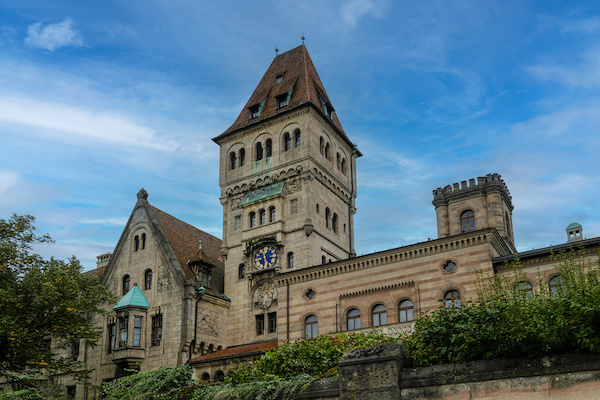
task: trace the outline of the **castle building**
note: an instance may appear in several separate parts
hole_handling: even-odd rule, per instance
[[[98,256],[102,283],[120,297],[120,302],[107,308],[108,316],[93,316],[95,323],[105,332],[99,346],[86,350],[82,357],[87,369],[92,369],[92,385],[124,375],[127,369],[148,370],[191,362],[198,379],[221,380],[238,360],[254,357],[284,341],[293,341],[330,333],[376,329],[395,335],[410,333],[418,314],[445,305],[460,306],[465,299],[476,298],[476,271],[491,275],[506,273],[503,262],[513,259],[516,252],[512,217],[513,205],[509,190],[500,175],[494,173],[432,190],[439,237],[423,242],[356,257],[353,219],[357,194],[356,159],[363,155],[347,136],[304,45],[276,56],[232,126],[212,140],[220,147],[219,180],[223,210],[223,240],[219,240],[150,205],[143,188],[113,254]],[[519,254],[528,274],[528,281],[514,283],[523,289],[541,283],[532,278],[540,271],[547,285],[556,284],[549,247]],[[580,243],[592,257],[600,239],[583,239],[581,224],[572,224],[567,227],[568,242],[556,250]],[[77,397],[91,398],[98,393],[75,386]],[[58,377],[62,385],[74,387],[69,377]]]

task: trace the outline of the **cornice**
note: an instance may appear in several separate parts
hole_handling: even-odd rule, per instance
[[[351,292],[348,292],[340,294],[340,299],[351,297],[355,297],[363,295],[366,295],[381,291],[387,291],[397,289],[401,289],[406,288],[415,287],[415,281],[404,281],[406,282],[401,282],[389,285],[384,285],[376,287],[366,288],[365,289]]]

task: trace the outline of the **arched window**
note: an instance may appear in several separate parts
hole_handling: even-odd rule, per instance
[[[294,139],[295,147],[298,148],[300,147],[301,143],[301,133],[299,129],[296,129],[294,132]]]
[[[460,307],[461,305],[461,300],[460,293],[456,290],[451,290],[446,292],[444,296],[445,306],[448,307]]]
[[[347,330],[349,331],[361,329],[361,325],[360,312],[358,309],[354,308],[350,310],[349,310],[347,314]]]
[[[234,170],[237,166],[237,158],[235,152],[231,152],[230,155],[230,169]]]
[[[271,139],[267,139],[266,142],[266,156],[267,158],[272,156],[272,141]]]
[[[266,213],[264,209],[261,209],[259,212],[259,224],[262,225],[266,224]]]
[[[559,288],[562,283],[562,277],[558,275],[550,279],[549,284],[549,289],[551,294],[555,294],[558,292]]]
[[[153,273],[151,269],[147,269],[145,273],[145,277],[144,282],[145,282],[144,287],[145,290],[149,290],[153,287],[152,286]]]
[[[207,382],[210,380],[210,374],[206,372],[204,372],[201,377],[201,380]]]
[[[341,157],[339,152],[337,153],[336,154],[336,165],[338,170],[341,170]]]
[[[251,227],[255,227],[256,225],[256,216],[255,212],[250,212],[249,217],[250,228]]]
[[[474,212],[470,210],[467,210],[462,213],[460,218],[461,220],[461,230],[463,233],[468,232],[474,231],[475,229],[475,217]]]
[[[400,322],[404,322],[413,321],[414,317],[414,312],[413,305],[412,301],[408,300],[404,300],[400,302],[399,307],[399,320]]]
[[[215,373],[215,377],[214,378],[215,382],[223,382],[225,377],[225,376],[223,372],[219,370]]]
[[[124,295],[129,291],[130,287],[130,277],[129,275],[125,275],[122,280],[122,294]]]
[[[383,326],[387,324],[387,313],[386,308],[384,305],[380,304],[374,307],[372,311],[372,322],[373,322],[372,326],[376,327],[379,326]]]
[[[288,151],[291,149],[292,145],[292,141],[289,133],[287,131],[284,135],[284,151]]]
[[[245,264],[241,263],[243,264],[239,264],[238,271],[238,277],[239,279],[243,279],[245,276]]]
[[[139,249],[140,243],[139,236],[137,235],[135,235],[134,240],[134,250],[136,253]]]
[[[512,235],[510,223],[509,213],[505,213],[506,227],[507,232],[507,236],[510,238]]]
[[[333,232],[336,233],[338,232],[338,226],[337,228],[338,222],[338,217],[336,213],[334,213],[332,219],[332,224],[331,222]]]
[[[144,250],[146,246],[146,233],[142,233],[141,238],[141,249]]]
[[[305,320],[305,334],[306,338],[313,338],[317,336],[318,336],[318,321],[316,316],[314,315],[309,315]]]
[[[324,264],[326,263],[326,257],[324,254],[321,259],[323,265]]]
[[[214,352],[214,346],[213,344],[209,344],[208,349],[208,353],[210,353]]]
[[[529,298],[533,296],[533,289],[532,284],[526,281],[521,281],[523,282],[518,282],[515,286],[515,292],[523,294],[525,297]]]
[[[348,174],[347,173],[346,160],[344,157],[341,162],[341,170],[344,175]]]
[[[329,160],[331,160],[331,147],[329,143],[328,142],[325,146],[325,157]]]
[[[245,165],[245,150],[243,147],[239,152],[239,165],[240,167]]]
[[[294,256],[293,252],[289,252],[287,255],[288,263],[288,268],[293,268],[294,266]]]
[[[326,228],[328,228],[329,230],[330,225],[329,220],[330,222],[331,213],[330,209],[327,207],[325,211],[325,216]]]
[[[320,154],[322,155],[326,154],[324,152],[325,150],[325,146],[323,137],[320,137]]]
[[[269,209],[269,222],[275,222],[276,216],[275,207],[273,206],[272,205]]]
[[[256,147],[256,161],[259,161],[263,159],[263,150],[262,143],[258,142],[255,147]]]

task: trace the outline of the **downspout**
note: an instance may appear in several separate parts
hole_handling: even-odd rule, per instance
[[[289,318],[290,304],[289,306],[290,299],[290,295],[289,280],[287,280],[286,283],[287,290],[286,307],[286,339],[289,343],[290,337],[290,322]]]
[[[198,309],[198,305],[202,298],[205,292],[205,290],[204,286],[202,286],[196,291],[199,296],[195,303],[195,307],[194,330],[194,335],[193,339],[190,344],[189,350],[189,354],[187,362],[189,364],[192,357],[193,350],[196,346],[197,336],[197,329]]]

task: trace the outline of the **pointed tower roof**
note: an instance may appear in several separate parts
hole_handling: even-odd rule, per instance
[[[224,133],[213,139],[217,143],[233,132],[307,104],[314,106],[331,124],[344,140],[353,145],[344,132],[305,46],[301,45],[293,49],[276,56],[248,101],[234,123]],[[287,96],[287,105],[278,107],[279,103],[278,98]],[[253,107],[256,111],[253,119],[251,114]]]
[[[148,308],[150,305],[143,293],[141,289],[137,286],[133,286],[133,288],[129,290],[113,308],[116,309],[129,306],[142,307]]]

